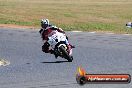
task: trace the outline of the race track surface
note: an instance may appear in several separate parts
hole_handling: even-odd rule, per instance
[[[100,74],[101,73],[107,74],[108,73],[126,73],[132,75],[132,37],[131,35],[107,34],[96,33],[80,32],[66,32],[69,37],[70,42],[77,47],[73,50],[73,54],[74,58],[73,62],[68,62],[64,59],[61,58],[55,59],[54,55],[46,54],[41,51],[42,41],[40,36],[37,30],[25,30],[4,28],[0,28],[0,58],[4,58],[4,59],[9,61],[10,63],[9,65],[5,66],[0,66],[0,88],[132,88],[132,83],[126,84],[87,84],[83,86],[78,85],[76,81],[76,75],[77,69],[80,65],[81,66],[86,70],[86,72],[91,74],[94,73]]]

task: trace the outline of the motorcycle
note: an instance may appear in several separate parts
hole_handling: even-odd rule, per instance
[[[51,49],[54,50],[54,53],[59,56],[68,60],[68,62],[72,62],[73,58],[72,53],[72,47],[71,49],[68,53],[67,47],[68,49],[67,44],[69,44],[69,43],[65,35],[65,34],[59,32],[55,30],[56,31],[52,31],[48,36],[48,41],[47,41],[50,45]]]

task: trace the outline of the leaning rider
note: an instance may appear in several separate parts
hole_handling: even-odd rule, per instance
[[[48,19],[42,19],[41,22],[41,28],[39,32],[40,33],[42,38],[44,42],[44,45],[42,47],[42,51],[46,53],[50,53],[55,55],[56,59],[58,56],[59,55],[56,55],[52,49],[49,49],[49,45],[50,46],[48,42],[47,43],[48,37],[48,36],[52,31],[57,30],[57,31],[62,33],[65,34],[65,33],[62,29],[57,27],[50,24]],[[70,44],[67,45],[68,49],[67,49],[69,53],[72,47]],[[68,39],[68,38],[66,35],[67,39]]]

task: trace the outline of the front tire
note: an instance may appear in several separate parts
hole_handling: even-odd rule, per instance
[[[62,55],[65,56],[63,57],[69,61],[67,62],[72,62],[73,58],[74,57],[70,56],[66,50],[63,45],[59,47],[60,52],[62,52]]]

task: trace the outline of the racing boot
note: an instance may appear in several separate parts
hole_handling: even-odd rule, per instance
[[[71,51],[72,48],[70,44],[68,46],[67,44],[67,49],[69,56],[72,52]]]
[[[68,44],[72,47],[70,48],[75,48],[75,46],[70,44]]]

